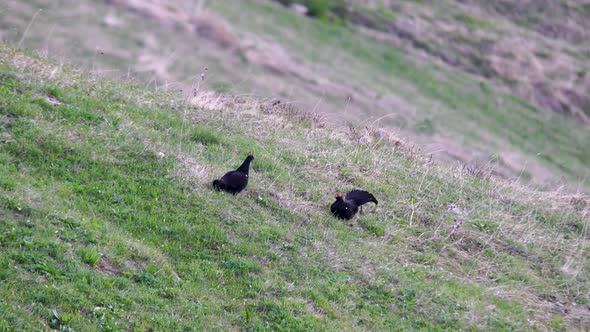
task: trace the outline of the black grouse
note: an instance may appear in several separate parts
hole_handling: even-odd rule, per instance
[[[212,185],[215,190],[220,191],[224,191],[235,195],[245,189],[248,183],[250,163],[254,159],[254,155],[249,154],[245,160],[237,170],[228,172],[220,178],[213,181]]]
[[[360,206],[366,203],[371,202],[378,204],[377,199],[370,193],[366,191],[360,190],[353,190],[348,193],[344,199],[341,193],[337,193],[336,197],[336,201],[331,205],[331,210],[332,214],[338,218],[347,220],[352,218],[357,212]]]

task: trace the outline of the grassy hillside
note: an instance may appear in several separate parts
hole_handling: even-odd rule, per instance
[[[589,328],[589,295],[588,202],[586,198],[536,192],[517,185],[488,177],[483,169],[443,167],[429,160],[385,130],[371,127],[342,128],[288,106],[251,98],[214,96],[196,89],[186,99],[129,83],[111,80],[2,45],[0,51],[0,330],[60,330],[384,330],[431,329],[580,330]],[[334,193],[358,187],[374,192],[380,202],[349,223],[337,220],[327,213]],[[237,197],[214,192],[207,186],[213,178],[239,165],[248,152],[256,153],[249,188]]]
[[[590,88],[590,60],[588,50],[590,43],[590,12],[588,4],[572,1],[547,1],[525,2],[514,0],[462,0],[420,1],[374,0],[367,1],[339,0],[275,0],[284,4],[296,2],[305,3],[310,8],[316,8],[309,14],[335,23],[359,26],[367,29],[380,38],[412,55],[445,65],[457,71],[471,74],[497,86],[510,89],[512,93],[527,100],[541,109],[570,116],[586,124],[590,124],[590,98],[586,96]]]
[[[406,1],[393,3],[387,0],[356,2],[355,10],[342,18],[345,22],[327,22],[296,15],[276,2],[268,0],[220,1],[157,0],[143,1],[132,0],[90,1],[8,0],[0,9],[0,30],[5,40],[65,58],[96,72],[119,78],[137,77],[149,87],[161,90],[189,89],[207,67],[207,78],[200,84],[218,92],[276,98],[322,114],[328,121],[385,127],[420,145],[437,160],[456,161],[469,165],[487,165],[495,174],[548,189],[564,187],[569,191],[589,191],[590,132],[584,122],[590,67],[586,43],[552,38],[534,29],[539,23],[551,23],[554,17],[545,13],[528,26],[530,11],[509,9],[518,1]],[[570,22],[584,37],[584,20],[576,16]]]

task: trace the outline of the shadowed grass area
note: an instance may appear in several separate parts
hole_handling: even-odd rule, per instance
[[[582,329],[587,327],[589,272],[587,198],[535,192],[508,182],[469,175],[465,170],[445,168],[431,162],[405,144],[389,142],[368,129],[330,127],[315,117],[287,112],[258,99],[222,97],[222,108],[148,90],[128,83],[108,80],[2,45],[0,55],[0,328],[22,330],[51,329],[96,331],[107,330],[361,330],[454,329],[491,330]],[[335,219],[328,213],[335,191],[346,191],[356,186],[370,191],[379,199],[378,207],[365,207],[363,213],[348,223]],[[235,197],[209,189],[210,180],[237,166],[249,152],[256,154],[247,191]]]

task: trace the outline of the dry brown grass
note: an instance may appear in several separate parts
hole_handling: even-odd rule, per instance
[[[184,8],[175,4],[170,5],[167,1],[157,0],[149,0],[145,1],[139,0],[109,0],[115,5],[136,11],[143,15],[155,20],[159,23],[174,26],[179,26],[188,31],[194,32],[218,45],[224,49],[232,49],[237,48],[239,44],[239,40],[228,23],[222,18],[202,8]]]

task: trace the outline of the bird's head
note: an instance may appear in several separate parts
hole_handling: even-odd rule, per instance
[[[250,161],[251,160],[255,159],[255,157],[253,153],[249,153],[247,157]]]
[[[336,195],[336,199],[341,199],[342,197],[342,193],[338,192]]]

